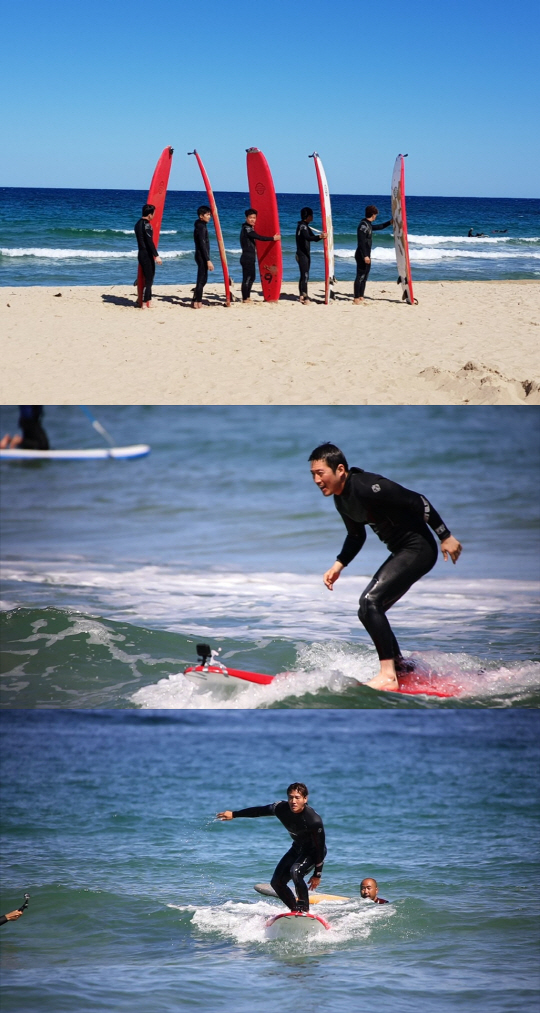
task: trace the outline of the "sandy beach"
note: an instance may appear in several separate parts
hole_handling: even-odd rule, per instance
[[[370,283],[365,305],[353,306],[350,284],[340,283],[336,298],[327,308],[322,301],[322,284],[310,283],[311,306],[299,305],[295,283],[285,284],[278,304],[265,304],[256,291],[253,304],[224,306],[222,285],[207,285],[205,307],[197,311],[190,309],[191,286],[156,286],[151,311],[135,309],[133,288],[127,286],[54,288],[40,287],[4,288],[0,308],[0,326],[4,335],[1,402],[153,404],[474,404],[540,404],[540,287],[537,282],[444,282],[416,283],[417,306],[402,304],[398,285]]]

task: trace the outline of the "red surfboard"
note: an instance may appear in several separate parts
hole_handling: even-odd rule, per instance
[[[272,176],[266,158],[260,150],[254,147],[247,149],[247,172],[251,206],[258,212],[256,230],[262,235],[275,235],[280,233],[277,200]],[[258,241],[256,243],[261,281],[264,299],[269,302],[277,301],[280,294],[283,274],[281,241],[262,242]]]
[[[420,668],[413,671],[401,674],[398,673],[399,690],[394,690],[389,692],[398,692],[411,695],[423,695],[447,698],[459,696],[462,692],[461,687],[448,681],[440,682],[440,677],[436,676],[432,679],[430,673],[423,672]]]
[[[330,924],[320,915],[304,912],[288,911],[274,916],[266,921],[265,926],[266,930],[270,930],[270,935],[276,936],[286,934],[291,931],[296,934],[299,930],[304,933],[316,929],[330,930]]]
[[[192,152],[188,152],[188,155],[195,154],[206,190],[214,224],[221,262],[224,280],[226,299],[226,306],[230,306],[231,301],[230,288],[230,280],[224,243],[219,218],[217,207],[210,181],[202,161],[196,149]]]
[[[274,676],[268,675],[230,668],[221,664],[208,664],[206,665],[195,665],[187,666],[184,670],[184,674],[191,678],[191,680],[200,684],[206,683],[213,685],[223,684],[235,679],[246,681],[263,685],[272,683]]]
[[[162,152],[153,175],[146,203],[155,205],[155,212],[152,222],[154,244],[157,250],[159,240],[166,194],[172,162],[173,148],[168,146]],[[144,287],[144,275],[139,265],[137,279],[138,306],[142,307]]]

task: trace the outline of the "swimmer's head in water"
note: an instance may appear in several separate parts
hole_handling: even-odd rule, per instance
[[[155,206],[151,204],[145,204],[142,209],[142,217],[148,217],[155,214]]]

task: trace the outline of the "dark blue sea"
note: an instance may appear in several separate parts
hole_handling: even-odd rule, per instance
[[[138,460],[0,462],[3,636],[2,700],[4,707],[256,708],[535,707],[540,704],[540,651],[538,638],[540,471],[539,409],[505,406],[357,406],[100,406],[92,409],[117,444],[150,443],[151,456]],[[380,693],[362,685],[378,671],[375,651],[357,617],[358,597],[388,551],[370,530],[365,547],[330,594],[321,580],[342,546],[345,530],[332,502],[323,498],[312,482],[307,460],[312,448],[328,438],[343,446],[350,463],[386,476],[429,497],[465,549],[457,567],[440,561],[392,610],[392,622],[403,650],[434,671],[441,682],[458,682],[463,695],[451,700]],[[231,667],[284,676],[269,686],[236,685],[234,692],[204,691],[184,678],[183,667],[196,659],[195,644],[207,640]],[[44,421],[53,448],[93,447],[102,441],[78,406],[47,406]],[[16,407],[0,407],[0,430],[14,432],[18,415]]]
[[[1,1000],[4,1013],[299,1013],[538,1013],[540,979],[538,958],[539,712],[523,710],[252,712],[16,710],[0,715],[0,758],[2,781],[2,913],[15,909],[29,892],[29,906],[20,920],[1,926]],[[328,850],[320,889],[349,899],[318,905],[331,928],[310,941],[270,941],[265,933],[265,919],[283,909],[278,901],[259,896],[252,886],[268,880],[291,841],[276,818],[216,822],[215,812],[279,800],[294,779],[307,783],[311,803],[324,820]],[[377,878],[385,907],[359,899],[359,882],[367,875]]]
[[[133,229],[147,195],[146,191],[12,188],[0,188],[0,285],[97,285],[132,284],[136,271],[136,246]],[[473,280],[528,279],[540,278],[540,199],[453,198],[412,196],[407,198],[407,207],[412,275],[416,280]],[[197,207],[207,200],[205,192],[171,191],[167,196],[159,249],[164,262],[158,269],[157,284],[187,284],[194,281],[193,228]],[[336,258],[336,278],[351,281],[355,273],[356,230],[367,203],[375,202],[380,211],[379,223],[391,218],[390,195],[333,195],[332,200]],[[295,230],[301,206],[309,205],[315,210],[314,226],[321,226],[318,194],[278,194],[284,261],[284,280],[296,280],[298,272],[295,256]],[[217,192],[216,196],[232,279],[241,281],[239,233],[249,201],[247,192]],[[376,280],[395,280],[397,272],[391,228],[375,234],[371,277]],[[311,276],[314,281],[323,278],[322,244],[313,244]],[[211,240],[216,268],[215,280],[220,280],[217,247],[210,225]],[[466,236],[471,228],[475,236]]]

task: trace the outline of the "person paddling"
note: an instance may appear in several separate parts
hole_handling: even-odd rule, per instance
[[[335,505],[345,524],[348,534],[335,562],[323,576],[324,585],[332,591],[344,568],[356,557],[366,541],[366,525],[370,526],[392,553],[378,570],[360,598],[358,616],[374,643],[380,662],[380,672],[366,684],[378,690],[399,690],[397,674],[411,669],[405,661],[386,615],[389,608],[402,598],[412,585],[433,568],[438,556],[436,543],[428,527],[432,528],[439,539],[444,559],[456,563],[462,551],[461,543],[453,536],[435,509],[425,497],[383,477],[355,467],[350,468],[342,451],[330,442],[316,447],[309,458],[313,480],[325,497],[333,496]]]
[[[309,890],[316,890],[320,883],[326,851],[324,826],[321,817],[308,803],[308,790],[305,784],[296,781],[287,787],[287,801],[282,800],[268,805],[252,807],[235,811],[226,810],[217,814],[217,820],[226,821],[238,818],[248,818],[274,816],[278,818],[293,839],[293,845],[280,861],[275,870],[270,884],[277,895],[291,911],[309,912]],[[292,878],[297,895],[296,898],[287,884]],[[304,876],[313,870],[309,883],[305,883]]]

